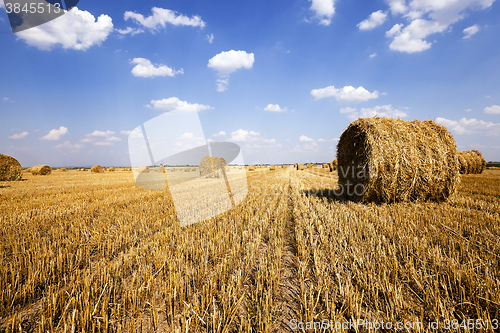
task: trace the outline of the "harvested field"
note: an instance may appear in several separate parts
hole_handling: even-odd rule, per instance
[[[104,322],[108,331],[137,332],[194,332],[217,331],[217,327],[226,327],[226,332],[290,332],[293,319],[311,321],[325,317],[340,323],[355,318],[368,318],[374,322],[420,322],[496,318],[500,312],[500,268],[498,264],[500,228],[500,170],[486,170],[481,174],[463,175],[456,196],[445,202],[398,203],[377,205],[345,201],[340,193],[336,175],[319,166],[301,172],[291,168],[270,171],[247,172],[248,196],[241,204],[215,218],[185,227],[179,227],[169,192],[137,188],[130,173],[111,172],[90,175],[71,170],[40,177],[27,174],[23,182],[0,182],[0,211],[13,213],[0,215],[1,230],[0,237],[0,331],[52,331],[104,331]],[[168,174],[183,177],[185,172]]]

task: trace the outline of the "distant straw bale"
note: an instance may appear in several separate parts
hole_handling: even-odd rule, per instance
[[[52,170],[50,166],[46,165],[37,165],[31,168],[31,173],[34,175],[50,175],[52,172]]]
[[[255,165],[249,165],[248,168],[249,171],[255,171],[256,169]]]
[[[481,174],[486,167],[486,163],[482,155],[479,151],[475,150],[466,151],[458,152],[457,155],[459,161],[460,167],[460,174]]]
[[[104,173],[104,170],[102,166],[100,165],[96,165],[92,167],[91,168],[91,172],[94,173]]]
[[[206,156],[201,159],[199,166],[200,174],[200,178],[220,178],[224,176],[226,171],[227,164],[224,158],[212,156]]]
[[[13,157],[6,155],[0,154],[0,181],[17,181],[21,179],[23,170],[21,165],[18,160]]]
[[[150,169],[149,166],[145,165],[142,165],[138,167],[137,170],[139,174],[145,173],[149,173]]]
[[[351,123],[341,136],[337,147],[339,186],[344,196],[355,201],[380,203],[384,202],[415,201],[444,201],[455,192],[460,181],[458,160],[456,154],[456,145],[454,139],[447,129],[430,120],[426,121],[407,121],[396,119],[380,117],[361,118]]]
[[[57,170],[60,172],[65,172],[69,171],[65,168],[61,168]]]
[[[107,171],[111,172],[115,172],[116,171],[115,167],[111,167],[107,169],[109,170]]]
[[[296,170],[303,170],[307,168],[306,165],[302,164],[297,164],[296,166]]]
[[[274,165],[270,165],[269,169],[272,170],[276,170],[276,166]]]
[[[322,165],[323,168],[328,169],[329,169],[329,164],[326,163]]]

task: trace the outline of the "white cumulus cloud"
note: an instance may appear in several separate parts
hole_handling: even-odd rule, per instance
[[[304,135],[302,135],[299,137],[299,141],[304,142],[310,142],[314,141],[313,139]]]
[[[24,40],[29,45],[36,47],[41,50],[50,50],[58,44],[64,49],[80,50],[84,51],[95,45],[99,45],[106,40],[108,36],[113,30],[113,26],[112,19],[107,15],[102,14],[96,19],[90,12],[80,10],[75,7],[62,16],[58,18],[41,25],[16,33],[19,38]]]
[[[483,133],[489,136],[500,136],[500,123],[487,122],[482,120],[478,120],[474,118],[470,119],[465,118],[465,117],[458,120],[452,120],[440,117],[437,117],[435,121],[440,124],[446,127],[454,133],[459,135],[464,134],[478,134]]]
[[[11,135],[13,136],[9,136],[10,139],[22,139],[29,135],[29,133],[25,131],[26,132],[24,132],[17,134],[18,133]]]
[[[264,109],[265,111],[274,112],[286,112],[287,110],[287,108],[282,108],[277,104],[268,104]]]
[[[484,108],[484,112],[488,114],[500,114],[500,106],[498,105],[492,105],[492,106]]]
[[[355,88],[351,86],[346,86],[340,89],[333,86],[328,87],[319,89],[313,89],[310,94],[316,99],[320,99],[330,97],[334,97],[338,101],[350,103],[357,103],[366,101],[372,99],[378,98],[378,90],[371,93],[362,86]]]
[[[146,107],[167,112],[174,111],[193,112],[197,112],[208,109],[212,109],[209,105],[205,105],[196,103],[189,103],[186,101],[182,101],[176,97],[171,97],[167,99],[157,100],[152,100],[150,104],[146,106]]]
[[[377,11],[372,13],[368,18],[361,22],[356,26],[358,26],[360,30],[370,30],[375,28],[383,24],[387,18],[387,14],[382,11],[383,10],[379,10]]]
[[[463,31],[464,35],[463,39],[468,39],[472,37],[474,35],[479,32],[480,28],[477,24],[475,25],[474,25],[464,29]]]
[[[70,141],[65,141],[65,142],[55,146],[55,148],[66,148],[76,150],[80,149],[84,147],[84,145],[80,143],[71,144]]]
[[[124,20],[126,21],[130,19],[136,23],[144,28],[151,30],[158,30],[161,26],[161,28],[165,28],[168,23],[175,26],[188,26],[204,28],[206,23],[198,16],[189,17],[178,13],[172,10],[154,7],[152,9],[152,15],[145,17],[141,14],[129,11],[126,11],[124,15]]]
[[[132,74],[137,77],[141,77],[150,78],[161,76],[168,76],[173,77],[177,74],[184,74],[182,69],[176,71],[169,67],[161,64],[157,65],[153,65],[150,60],[143,58],[135,58],[130,62],[136,65],[132,70]]]
[[[310,9],[312,11],[315,13],[315,18],[318,19],[321,25],[327,26],[331,24],[331,20],[335,12],[335,0],[308,0],[312,3]]]
[[[425,38],[433,34],[451,31],[450,26],[455,23],[465,18],[470,10],[479,10],[489,8],[495,0],[411,0],[407,2],[404,0],[386,0],[393,15],[401,15],[409,21],[409,25],[401,24],[395,24],[386,34],[386,36],[393,39],[390,44],[390,48],[396,51],[410,53],[421,52],[430,48],[433,44]],[[479,31],[479,27],[475,25],[464,30],[465,40]]]
[[[268,139],[262,136],[260,132],[251,131],[242,129],[238,129],[238,130],[231,133],[230,141],[239,142],[256,142],[273,144],[277,143],[275,139]]]
[[[227,89],[229,82],[229,75],[235,71],[241,68],[248,69],[252,68],[255,60],[253,53],[248,53],[242,50],[237,51],[233,50],[221,52],[210,59],[207,66],[217,72],[220,79],[217,80],[218,86],[217,91],[224,91]]]
[[[359,111],[355,108],[348,107],[340,109],[340,113],[347,114],[348,118],[352,119],[363,118],[368,118],[376,116],[380,117],[395,118],[403,118],[409,116],[406,112],[395,109],[389,104],[389,105],[376,106],[372,108],[361,108]]]
[[[220,131],[220,132],[213,135],[215,137],[219,137],[226,136],[226,132],[222,131]]]
[[[68,130],[66,127],[62,126],[61,125],[59,129],[53,129],[45,136],[40,139],[45,140],[53,141],[58,140],[59,140],[62,135],[63,137],[66,133],[67,135]]]
[[[115,134],[115,132],[109,130],[105,131],[101,131],[95,130],[95,131],[91,133],[86,135],[88,137],[107,137],[111,136]]]

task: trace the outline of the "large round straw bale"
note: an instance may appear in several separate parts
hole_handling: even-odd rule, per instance
[[[219,178],[223,176],[225,172],[227,164],[224,158],[212,156],[204,156],[200,162],[199,167],[200,173],[200,177],[205,178]],[[196,169],[193,170],[196,171]]]
[[[481,174],[484,170],[486,166],[486,163],[482,155],[479,151],[475,150],[471,150],[467,151],[458,152],[457,154],[460,166],[460,174]]]
[[[52,172],[52,170],[50,166],[46,165],[37,165],[31,168],[31,173],[34,175],[50,175]]]
[[[0,181],[16,181],[21,179],[23,170],[21,165],[18,160],[10,156],[6,155],[0,154]]]
[[[96,165],[92,167],[91,168],[91,172],[94,173],[104,173],[104,170],[102,166],[100,165]]]
[[[339,186],[344,196],[354,201],[371,202],[425,201],[430,200],[439,202],[445,200],[455,192],[460,181],[458,160],[456,154],[456,145],[454,139],[447,129],[430,120],[426,121],[406,121],[398,119],[379,117],[372,118],[361,118],[351,123],[341,136],[337,147]]]

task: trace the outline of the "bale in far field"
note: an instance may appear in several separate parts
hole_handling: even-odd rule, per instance
[[[304,164],[297,164],[296,169],[297,170],[303,170],[307,168]]]
[[[272,170],[276,170],[276,166],[274,165],[270,165],[269,169],[272,171]]]
[[[249,165],[248,168],[249,171],[255,171],[256,169],[255,165]]]
[[[46,165],[37,165],[33,167],[32,166],[31,171],[32,175],[50,175],[52,172],[52,170],[50,166]]]
[[[460,181],[458,160],[456,154],[456,145],[454,139],[447,129],[430,120],[426,121],[406,121],[398,119],[379,117],[372,118],[361,118],[351,123],[341,136],[337,148],[339,185],[343,195],[351,200],[365,202],[370,201],[374,202],[423,201],[430,200],[440,202],[446,200],[450,195],[454,194]]]
[[[107,169],[109,170],[107,171],[111,172],[115,172],[116,169],[113,167],[111,167]]]
[[[91,172],[94,173],[104,173],[104,170],[102,166],[101,165],[98,165],[91,167]]]
[[[212,156],[204,156],[200,162],[199,167],[200,173],[200,177],[205,178],[219,178],[224,176],[227,164],[224,158]],[[196,171],[196,169],[193,170]]]
[[[18,160],[10,156],[6,155],[0,154],[0,181],[16,181],[21,179],[23,170],[21,165]]]
[[[486,167],[486,163],[482,155],[479,151],[475,150],[471,150],[467,151],[458,152],[457,154],[460,166],[460,174],[481,174]]]
[[[65,168],[61,168],[57,170],[60,172],[65,172],[69,171]]]

